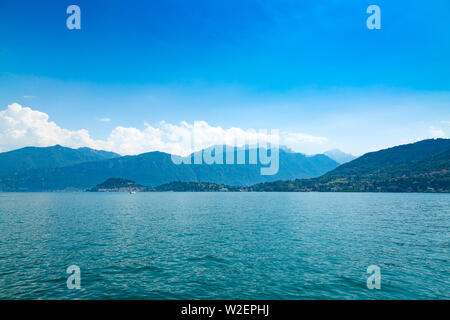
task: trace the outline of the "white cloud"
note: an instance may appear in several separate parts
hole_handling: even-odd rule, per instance
[[[307,134],[301,133],[290,133],[288,132],[283,135],[283,143],[286,144],[300,144],[311,143],[322,144],[328,142],[328,138],[324,137],[319,137]]]
[[[53,122],[49,121],[48,114],[33,110],[27,107],[23,107],[16,103],[8,106],[6,110],[0,111],[0,151],[6,151],[27,146],[48,146],[58,144],[74,147],[93,145],[95,142],[90,138],[87,130],[72,131],[61,128]]]
[[[34,99],[38,97],[30,95],[26,95],[24,96],[23,97],[23,98],[28,99]]]
[[[442,124],[450,125],[450,121],[441,121]]]
[[[112,119],[105,117],[107,118],[103,118],[97,119],[101,122],[110,122],[111,120]]]
[[[442,129],[432,126],[430,126],[429,129],[429,138],[447,138],[446,134],[445,133]]]
[[[245,144],[254,144],[258,141],[270,141],[275,138],[279,139],[280,144],[284,144],[289,146],[308,143],[321,144],[329,139],[322,137],[317,137],[303,133],[283,132],[280,136],[277,131],[264,131],[246,130],[234,127],[226,129],[219,126],[215,127],[204,121],[195,121],[192,125],[184,121],[177,125],[164,122],[160,122],[158,126],[154,127],[146,123],[143,129],[119,126],[114,128],[106,140],[97,140],[92,138],[87,130],[83,129],[75,131],[68,130],[60,127],[50,120],[47,114],[14,103],[5,110],[0,111],[0,151],[6,151],[28,146],[49,146],[57,144],[73,148],[88,147],[116,152],[125,155],[131,155],[158,150],[164,152],[182,155],[213,145],[222,144],[241,146]]]

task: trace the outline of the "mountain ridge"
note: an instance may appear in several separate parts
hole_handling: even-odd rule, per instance
[[[101,150],[97,150],[85,147],[74,149],[57,145],[47,147],[26,147],[6,152],[0,153],[0,178],[18,174],[22,172],[28,172],[37,169],[48,169],[62,167],[90,161],[95,161],[109,159],[121,156],[115,153]]]
[[[137,181],[136,185],[154,190],[168,191],[175,190],[217,191],[226,187],[230,190],[267,191],[348,191],[393,192],[450,192],[450,139],[428,139],[417,142],[367,153],[352,161],[338,166],[337,162],[324,155],[311,156],[279,150],[280,160],[280,169],[276,176],[260,176],[261,165],[193,164],[174,164],[170,154],[157,151],[134,156],[125,156],[85,162],[56,168],[32,169],[4,178],[0,178],[0,191],[50,191],[70,189],[87,189],[113,177]],[[244,152],[247,160],[250,155],[251,149]],[[233,157],[237,160],[237,149],[233,149]],[[193,161],[196,152],[187,157]]]
[[[125,156],[95,161],[91,161],[62,167],[29,170],[24,173],[6,177],[0,178],[0,190],[7,191],[49,191],[69,189],[84,189],[89,188],[111,177],[121,177],[135,181],[141,185],[154,186],[175,181],[192,182],[210,181],[212,183],[231,185],[250,185],[260,182],[286,179],[305,178],[319,176],[328,171],[337,167],[338,163],[324,155],[307,156],[299,153],[286,153],[280,149],[280,165],[279,172],[273,176],[260,175],[261,165],[243,164],[230,165],[226,164],[182,164],[178,165],[173,162],[170,154],[157,151],[145,153],[135,156]],[[234,157],[237,158],[237,149],[234,149]],[[249,150],[246,150],[246,159],[248,159]],[[195,153],[189,156],[193,157]]]

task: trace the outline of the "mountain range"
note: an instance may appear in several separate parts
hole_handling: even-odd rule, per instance
[[[59,146],[44,148],[25,148],[0,154],[0,191],[44,191],[83,190],[92,188],[97,185],[96,189],[119,189],[131,182],[138,190],[155,191],[263,191],[345,191],[370,192],[450,192],[450,139],[429,139],[369,153],[341,165],[336,161],[323,154],[309,156],[286,149],[279,149],[279,172],[274,175],[260,175],[261,164],[175,164],[170,154],[159,152],[151,152],[133,156],[123,156],[113,153],[86,148],[72,149]],[[247,147],[244,158],[249,159],[249,153],[256,150]],[[194,153],[187,157],[192,161],[198,153]],[[235,147],[233,155],[236,160],[238,151]],[[111,177],[120,177],[115,180]],[[226,157],[222,152],[221,157]]]
[[[96,161],[120,157],[116,153],[85,148],[73,149],[57,145],[52,147],[28,147],[8,152],[0,153],[0,178],[22,174],[38,169],[45,169],[58,168],[91,161]]]
[[[139,184],[147,186],[155,186],[176,181],[189,182],[207,182],[238,186],[247,186],[259,183],[280,180],[317,177],[339,166],[337,162],[322,154],[312,156],[279,150],[279,172],[274,175],[261,175],[261,164],[227,164],[175,164],[170,154],[156,151],[133,156],[120,156],[113,153],[85,148],[77,149],[72,149],[59,146],[45,148],[25,148],[0,154],[0,163],[2,167],[0,178],[0,191],[39,191],[82,190],[92,187],[112,177],[119,177],[132,180]],[[246,159],[249,159],[249,153],[254,150],[248,147],[245,151]],[[234,148],[234,159],[237,159],[238,148]],[[194,159],[195,154],[189,156]]]

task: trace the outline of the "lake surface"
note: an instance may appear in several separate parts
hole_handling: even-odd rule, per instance
[[[140,193],[133,195],[125,193],[0,193],[0,299],[450,299],[450,194],[294,193]],[[366,268],[374,264],[381,268],[381,290],[368,290]],[[81,268],[81,290],[68,290],[66,283],[68,276],[66,270],[72,264]]]

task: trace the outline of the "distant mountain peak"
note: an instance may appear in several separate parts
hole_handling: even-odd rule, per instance
[[[343,164],[351,161],[357,158],[357,157],[351,154],[346,153],[338,149],[332,149],[325,152],[323,153],[327,156],[339,163],[339,164]]]
[[[281,150],[288,153],[294,153],[296,152],[287,146],[285,145],[280,145],[279,148]]]

